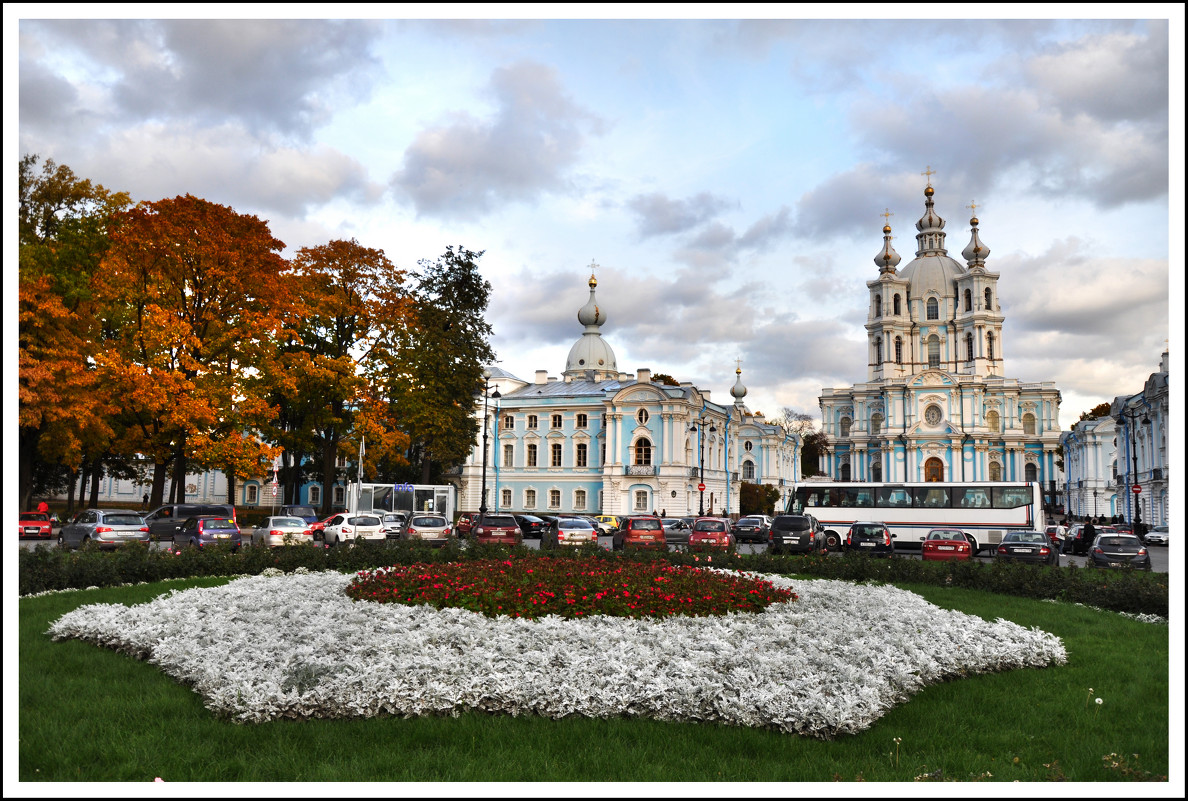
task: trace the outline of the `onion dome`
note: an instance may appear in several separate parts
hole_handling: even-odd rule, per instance
[[[990,251],[980,240],[978,234],[978,226],[979,222],[976,216],[970,219],[971,231],[971,240],[962,253],[970,269],[983,268]]]
[[[924,192],[926,199],[926,208],[922,217],[917,221],[916,226],[918,231],[917,238],[918,245],[917,256],[938,254],[943,255],[947,252],[944,247],[945,235],[943,231],[946,222],[935,212],[933,205],[934,188],[927,186]]]
[[[741,368],[736,368],[736,384],[730,389],[731,394],[735,399],[737,404],[742,402],[747,393],[747,388],[741,383]]]
[[[874,258],[874,262],[880,269],[880,273],[894,273],[896,266],[900,263],[901,259],[900,255],[895,251],[891,244],[892,238],[890,225],[886,224],[883,229],[884,237],[884,246],[878,255]]]
[[[616,358],[610,346],[601,336],[600,325],[606,322],[607,316],[604,310],[599,307],[595,293],[597,282],[593,272],[588,281],[590,292],[588,302],[578,310],[578,321],[586,328],[581,337],[572,347],[569,353],[564,374],[573,377],[585,376],[592,370],[604,377],[616,377],[618,373]]]
[[[918,248],[915,258],[899,271],[899,277],[908,282],[910,295],[914,298],[924,298],[931,293],[943,297],[952,297],[956,294],[955,279],[966,272],[960,263],[948,255],[944,245],[944,221],[933,209],[933,188],[929,186],[925,189],[926,205],[925,213],[916,224]]]
[[[588,282],[590,289],[590,295],[588,301],[578,312],[578,321],[585,326],[598,326],[606,322],[606,315],[598,306],[595,295],[595,291],[597,284],[596,276],[592,273]]]

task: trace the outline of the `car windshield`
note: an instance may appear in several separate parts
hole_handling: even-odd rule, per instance
[[[202,521],[202,528],[207,530],[216,529],[232,529],[236,528],[236,524],[232,520],[225,518],[207,518]]]
[[[721,532],[725,530],[725,525],[720,521],[698,521],[694,526],[695,531],[704,532]]]
[[[128,513],[130,514],[113,514],[105,515],[104,522],[109,525],[138,526],[144,524],[142,519],[139,515]]]
[[[639,520],[631,521],[631,528],[637,530],[642,530],[649,531],[660,530],[662,527],[660,520],[652,519],[643,519]]]
[[[50,518],[45,514],[39,513],[20,513],[20,521],[46,521]]]
[[[592,529],[592,525],[585,520],[573,518],[560,520],[558,526],[569,529]]]
[[[855,536],[883,536],[883,527],[879,525],[867,525],[855,524],[851,530],[851,534]]]
[[[955,530],[934,530],[929,533],[928,540],[963,540],[964,536],[962,532]]]
[[[383,522],[404,522],[404,515],[399,514],[395,513],[388,513],[383,516]]]
[[[1032,544],[1045,542],[1045,536],[1037,532],[1010,532],[1004,537],[1003,542],[1011,542]]]
[[[293,517],[277,517],[272,519],[271,526],[276,527],[305,527],[305,521],[299,518]]]

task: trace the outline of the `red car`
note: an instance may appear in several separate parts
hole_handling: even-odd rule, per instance
[[[688,544],[689,550],[707,549],[705,548],[726,549],[734,545],[735,541],[729,520],[719,518],[701,517],[695,521],[689,536]]]
[[[48,514],[37,512],[20,513],[19,537],[25,537],[50,538],[52,533],[52,525]]]
[[[522,532],[519,525],[511,514],[489,514],[484,517],[474,516],[472,522],[471,533],[478,544],[499,544],[518,545],[522,543]]]
[[[932,529],[922,544],[922,560],[930,561],[969,560],[972,555],[972,548],[965,533],[958,529]]]
[[[458,537],[465,537],[470,534],[475,521],[479,517],[478,513],[471,513],[467,512],[460,515],[456,522],[455,529]]]
[[[612,540],[612,550],[623,550],[629,547],[634,548],[651,548],[667,550],[667,542],[663,522],[660,517],[647,515],[627,517],[621,521],[620,527],[614,534]]]
[[[308,525],[307,530],[312,534],[315,541],[319,541],[323,539],[325,526],[339,514],[335,513],[320,521]]]

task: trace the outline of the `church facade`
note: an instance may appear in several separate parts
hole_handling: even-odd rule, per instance
[[[571,513],[620,515],[656,512],[674,516],[738,514],[741,481],[777,487],[782,505],[799,477],[800,438],[746,408],[740,368],[728,403],[712,401],[711,392],[687,382],[674,386],[653,379],[649,368],[631,374],[619,371],[613,349],[600,333],[608,315],[596,300],[597,279],[591,274],[588,300],[577,313],[584,332],[572,347],[560,378],[539,369],[531,382],[491,366],[489,382],[499,397],[478,398],[476,412],[478,436],[474,450],[456,475],[459,511],[477,511],[483,502],[483,430],[487,433],[486,505],[489,511],[558,514]]]
[[[904,267],[892,246],[891,225],[883,226],[884,244],[874,261],[880,273],[869,282],[867,381],[843,388],[824,388],[819,398],[826,444],[819,469],[838,481],[1038,481],[1054,496],[1058,480],[1059,410],[1061,395],[1053,382],[1024,382],[1006,377],[1003,317],[998,290],[999,274],[986,268],[990,250],[981,242],[976,216],[970,220],[971,235],[960,262],[947,254],[945,222],[935,210],[931,183],[925,188],[925,212],[916,224],[916,257]]]

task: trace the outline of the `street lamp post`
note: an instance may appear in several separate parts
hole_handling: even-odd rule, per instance
[[[482,374],[484,382],[483,384],[484,410],[482,434],[482,481],[481,498],[479,510],[480,520],[486,517],[487,510],[487,487],[486,483],[488,434],[488,398],[498,399],[502,396],[497,389],[489,395],[491,372],[485,368]]]
[[[1138,416],[1139,410],[1129,410],[1124,406],[1119,417],[1119,423],[1124,418],[1128,423],[1127,425],[1132,464],[1132,469],[1128,483],[1130,487],[1140,486],[1137,482],[1137,452],[1134,431],[1135,420]],[[1142,523],[1138,492],[1134,492],[1131,500],[1132,506],[1131,524],[1133,533],[1140,536],[1142,535],[1141,529]],[[1151,425],[1150,419],[1144,414],[1141,423],[1147,426]]]
[[[1098,490],[1094,489],[1092,493],[1094,498],[1094,517],[1096,520],[1097,514],[1097,506]]]
[[[689,431],[698,431],[699,469],[699,485],[698,485],[700,497],[699,506],[699,516],[704,516],[705,513],[704,506],[704,435],[707,425],[709,433],[716,432],[716,427],[711,419],[707,417],[701,417],[696,420],[690,425]]]

